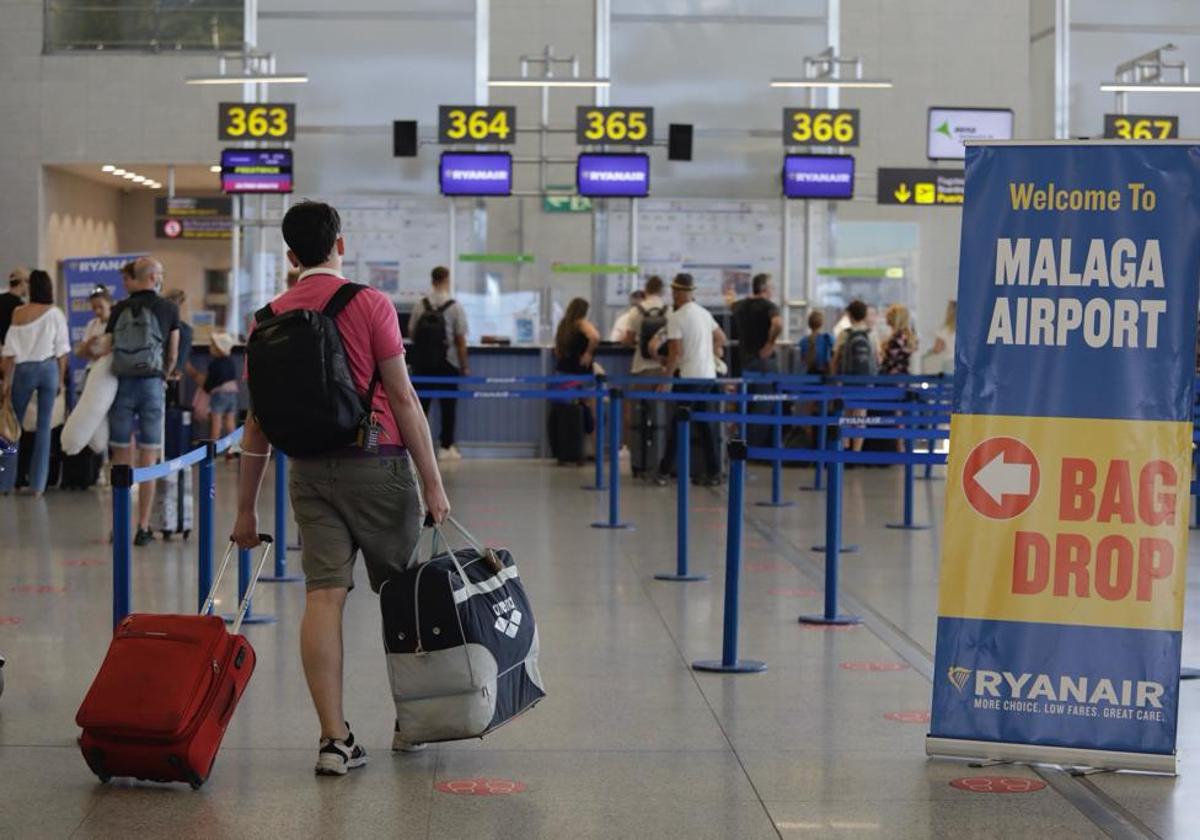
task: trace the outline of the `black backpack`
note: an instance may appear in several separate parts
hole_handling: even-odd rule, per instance
[[[290,456],[313,456],[354,445],[369,415],[371,403],[380,378],[376,370],[365,398],[356,390],[335,318],[365,286],[347,282],[338,288],[322,311],[298,308],[276,316],[269,304],[255,313],[255,326],[247,345],[248,382],[253,413],[271,444]]]
[[[451,298],[439,307],[434,308],[428,298],[422,298],[423,311],[413,328],[412,365],[417,369],[431,370],[437,368],[446,355],[449,344],[448,329],[445,313],[456,302]]]
[[[650,351],[650,344],[656,334],[666,326],[667,320],[667,311],[665,306],[653,307],[646,309],[639,304],[637,308],[642,316],[639,338],[639,350],[642,357],[649,359],[653,357]]]
[[[848,333],[846,340],[839,357],[838,373],[845,375],[876,375],[878,371],[878,360],[869,333],[865,330],[850,329]]]

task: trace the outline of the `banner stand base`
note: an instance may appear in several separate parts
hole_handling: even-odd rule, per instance
[[[926,756],[933,757],[966,758],[987,761],[1034,764],[1039,763],[1110,770],[1124,770],[1162,774],[1174,776],[1178,773],[1178,754],[1138,753],[1069,747],[1063,747],[945,738],[926,735]]]

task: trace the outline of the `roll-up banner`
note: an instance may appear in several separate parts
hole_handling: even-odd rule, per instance
[[[1200,146],[1184,144],[1096,144],[984,144],[968,147],[960,263],[954,403],[951,431],[929,754],[1080,765],[1174,773],[1190,492],[1198,277],[1200,273]]]

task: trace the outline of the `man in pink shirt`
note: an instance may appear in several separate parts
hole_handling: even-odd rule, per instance
[[[354,556],[361,549],[371,589],[377,592],[386,579],[406,569],[421,531],[421,495],[431,518],[440,524],[451,511],[436,462],[426,417],[408,375],[397,315],[392,303],[376,289],[365,289],[356,294],[335,319],[356,388],[363,394],[374,393],[371,407],[379,423],[378,451],[353,447],[313,457],[293,459],[289,493],[300,534],[307,595],[301,630],[301,654],[309,689],[320,723],[321,733],[316,773],[339,776],[367,762],[366,752],[354,739],[343,713],[343,664],[342,617],[348,592],[353,586]],[[322,310],[346,279],[340,274],[344,247],[337,210],[326,204],[305,201],[290,208],[281,224],[290,262],[301,270],[299,281],[270,304],[275,315],[294,309]],[[253,414],[247,418],[242,446],[244,458],[239,479],[238,514],[233,537],[242,549],[258,545],[257,500],[271,446]],[[396,732],[392,748],[404,750],[416,748]],[[420,477],[423,494],[419,494],[409,457]]]

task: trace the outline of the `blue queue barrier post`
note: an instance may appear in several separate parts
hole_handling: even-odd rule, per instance
[[[621,433],[622,390],[612,388],[609,392],[609,416],[608,420],[609,440],[609,505],[608,522],[597,522],[591,525],[595,528],[622,530],[632,529],[632,523],[620,522],[620,491],[619,460]]]
[[[707,575],[690,573],[688,568],[689,538],[689,495],[690,481],[677,481],[677,558],[676,571],[672,573],[661,573],[654,576],[656,580],[683,582],[703,581],[708,579]],[[690,475],[690,423],[691,413],[689,408],[681,407],[675,412],[676,434],[676,471],[678,475]]]
[[[782,462],[776,459],[772,461],[772,484],[771,499],[767,501],[760,501],[755,504],[760,507],[780,508],[794,506],[795,502],[782,500]],[[776,449],[783,449],[783,427],[781,423],[777,423],[773,429],[772,446]],[[775,401],[773,411],[774,416],[777,420],[783,416],[783,405],[782,401]],[[775,389],[778,393],[778,383]]]
[[[746,398],[749,391],[747,382],[744,380],[738,384],[738,392],[741,400],[738,406],[738,412],[744,414],[749,414],[749,403]],[[740,423],[739,438],[744,441],[748,440],[748,423],[744,421]]]
[[[914,523],[914,490],[915,468],[912,463],[907,461],[904,465],[903,512],[903,520],[898,523],[887,523],[886,528],[900,530],[928,530],[930,525]],[[904,443],[904,451],[907,456],[912,456],[914,448],[912,437],[906,437]]]
[[[582,489],[593,491],[601,491],[605,490],[604,477],[605,408],[604,400],[606,376],[597,374],[596,378],[595,401],[596,408],[595,415],[595,473],[594,484],[584,485]]]
[[[692,664],[693,669],[706,672],[729,673],[758,673],[767,670],[767,663],[756,660],[743,660],[738,658],[738,636],[742,534],[747,448],[745,440],[733,440],[728,445],[730,468],[728,499],[722,653],[720,660],[698,660]]]
[[[302,581],[303,576],[289,575],[287,561],[287,521],[289,509],[288,482],[288,460],[286,455],[276,447],[273,452],[275,461],[274,478],[274,526],[276,538],[273,542],[274,564],[274,574],[260,576],[260,582],[280,583]]]
[[[836,548],[838,553],[856,553],[860,550],[856,544],[843,544],[841,538],[841,493],[843,473],[843,464],[839,461],[831,460],[827,463],[828,477],[828,482],[827,494],[834,492],[834,472],[837,471],[837,482],[836,491],[838,495],[837,512]],[[811,551],[821,553],[828,553],[827,548],[830,543],[829,532],[830,522],[829,517],[830,505],[827,499],[826,543],[812,546]],[[832,444],[828,452],[836,453],[841,451],[843,437],[842,426],[839,426],[839,434]]]
[[[822,477],[825,466],[820,462],[815,462],[814,467],[813,485],[799,488],[803,491],[813,491],[818,492],[822,490]],[[816,448],[822,452],[827,448],[827,425],[817,425],[816,441]],[[819,420],[826,420],[828,415],[827,400],[823,396],[817,400],[819,407]]]
[[[247,591],[251,584],[252,574],[251,551],[239,548],[237,554],[238,566],[237,599],[234,603],[234,612],[223,617],[226,623],[235,623],[237,616],[237,607],[245,599]],[[267,615],[253,613],[252,599],[247,605],[243,624],[271,624],[277,621],[276,617]]]
[[[838,625],[860,624],[861,618],[851,615],[839,615],[837,611],[837,596],[842,517],[842,475],[843,463],[834,459],[829,465],[828,483],[826,499],[826,544],[824,550],[825,555],[824,612],[820,615],[801,615],[798,620],[803,624]]]
[[[205,456],[198,466],[199,485],[198,492],[198,588],[199,609],[203,610],[207,600],[207,596],[212,587],[215,526],[214,508],[215,504],[215,475],[216,443],[208,440],[205,444]]]
[[[132,593],[132,575],[131,571],[132,551],[132,500],[133,468],[127,465],[116,465],[111,468],[110,476],[113,493],[113,631],[131,611]]]

